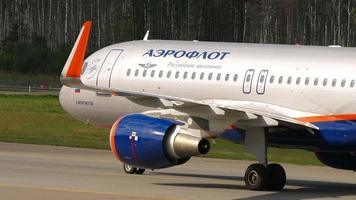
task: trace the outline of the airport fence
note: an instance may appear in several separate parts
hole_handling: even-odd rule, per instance
[[[60,90],[61,86],[56,84],[48,84],[47,82],[41,81],[0,81],[0,93],[6,93],[33,94],[41,94],[58,95]]]

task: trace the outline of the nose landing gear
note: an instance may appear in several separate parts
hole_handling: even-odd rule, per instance
[[[124,163],[123,166],[123,170],[124,168],[125,173],[130,174],[143,174],[145,171],[145,169],[139,168],[134,167],[128,164]]]

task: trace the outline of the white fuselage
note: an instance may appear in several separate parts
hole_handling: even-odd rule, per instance
[[[85,61],[86,66],[83,70],[81,80],[86,85],[98,88],[108,88],[119,91],[124,90],[142,92],[200,100],[217,99],[225,101],[232,105],[238,105],[268,111],[271,106],[281,114],[293,118],[323,115],[345,114],[356,113],[356,82],[356,50],[352,48],[339,48],[304,46],[225,43],[203,42],[173,41],[135,41],[109,46],[100,50],[88,57]],[[108,109],[112,109],[111,105],[107,104]]]

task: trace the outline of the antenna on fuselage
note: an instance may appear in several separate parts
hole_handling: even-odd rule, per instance
[[[341,48],[343,46],[339,45],[330,45],[327,47],[334,48]]]
[[[145,41],[147,41],[149,36],[149,32],[150,32],[148,29],[143,39]]]

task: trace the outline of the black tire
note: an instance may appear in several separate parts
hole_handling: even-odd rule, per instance
[[[128,164],[124,163],[123,166],[123,170],[124,168],[125,173],[129,174],[133,174],[136,173],[137,170],[138,169]]]
[[[264,190],[268,182],[268,177],[267,168],[264,166],[260,164],[252,164],[247,168],[245,174],[245,178],[244,176],[246,186],[249,190],[253,190],[260,191]]]
[[[267,190],[274,191],[280,191],[284,188],[286,181],[286,174],[284,169],[281,165],[273,163],[272,164],[268,164],[267,169],[269,177],[269,182],[266,188]]]
[[[145,171],[145,169],[141,168],[137,168],[136,172],[134,173],[139,174],[143,174]]]

